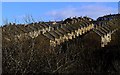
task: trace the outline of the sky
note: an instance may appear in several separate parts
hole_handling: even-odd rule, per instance
[[[120,0],[0,0],[3,2],[118,2]]]
[[[8,22],[25,23],[24,19],[28,17],[26,16],[32,16],[35,21],[53,21],[64,20],[65,18],[77,16],[88,16],[94,19],[95,19],[100,16],[111,14],[115,14],[118,13],[118,3],[116,2],[3,2],[2,5],[2,22],[0,22],[0,26],[1,25],[3,21],[3,25],[8,19]]]

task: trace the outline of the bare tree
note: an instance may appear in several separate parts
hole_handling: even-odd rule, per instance
[[[7,18],[3,18],[2,21],[3,19],[3,25],[8,25],[9,23],[9,22]]]
[[[25,15],[27,16],[23,17],[24,22],[28,24],[29,23],[35,22],[35,21],[32,15]]]

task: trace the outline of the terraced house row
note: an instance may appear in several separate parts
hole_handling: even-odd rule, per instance
[[[78,23],[78,24],[75,25],[77,26],[73,25],[67,25],[62,27],[58,29],[53,31],[47,32],[44,34],[42,35],[45,36],[49,39],[50,46],[54,46],[55,48],[56,45],[60,45],[60,44],[65,42],[66,41],[72,40],[73,39],[88,32],[89,31],[94,28],[94,25],[90,23],[86,24],[82,24]]]
[[[68,18],[63,21],[53,22],[37,22],[26,25],[20,25],[22,24],[15,25],[15,23],[8,26],[4,26],[3,29],[3,34],[6,36],[3,38],[9,41],[10,41],[14,38],[16,41],[26,39],[32,38],[33,39],[37,37],[41,37],[41,41],[45,41],[50,46],[56,47],[56,46],[61,44],[65,42],[76,38],[86,33],[87,33],[90,40],[88,42],[92,40],[97,42],[98,45],[99,43],[101,47],[105,47],[105,45],[106,45],[110,42],[112,38],[112,34],[117,30],[116,23],[118,22],[112,22],[112,20],[117,20],[120,16],[119,14],[115,15],[109,15],[101,17],[100,17],[95,21],[92,19],[88,17],[78,17]],[[10,38],[9,36],[15,36]],[[91,35],[94,37],[90,37]],[[89,33],[86,32],[91,32]]]
[[[115,15],[108,15],[101,17],[98,18],[96,22],[94,22],[94,27],[93,31],[90,31],[92,32],[88,35],[92,35],[96,37],[97,38],[91,39],[94,41],[98,41],[98,43],[96,43],[102,47],[106,47],[104,46],[108,45],[109,42],[111,42],[113,34],[120,28],[118,28],[119,26],[119,21],[118,21],[120,17],[120,14],[115,14],[117,15],[113,14]]]
[[[80,17],[76,18],[75,17],[73,18],[68,18],[64,20],[66,21],[61,22],[63,21],[57,22],[59,23],[53,22],[48,22],[44,23],[46,22],[33,23],[26,25],[15,25],[15,23],[13,24],[9,24],[11,25],[7,27],[3,27],[3,32],[7,32],[9,33],[4,33],[9,36],[9,35],[13,35],[16,40],[19,39],[19,40],[23,38],[34,38],[41,34],[45,34],[44,33],[56,30],[60,28],[69,27],[67,26],[73,24],[78,23],[78,24],[82,22],[83,25],[81,25],[81,28],[85,28],[86,26],[84,25],[87,25],[86,22],[89,23],[86,21],[90,21],[91,19],[87,17],[82,17],[84,18]],[[7,37],[6,37],[7,39],[9,38]]]
[[[105,47],[105,45],[109,45],[108,44],[111,40],[112,39],[112,35],[117,29],[118,28],[114,29],[110,29],[109,27],[106,27],[110,25],[105,25],[105,26],[97,28],[96,28],[92,31],[94,32],[100,37],[101,41],[101,47]]]

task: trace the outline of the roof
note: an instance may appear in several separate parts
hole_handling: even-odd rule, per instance
[[[38,29],[36,30],[42,29],[42,26],[38,25],[40,24],[35,24],[37,25],[34,25],[34,28]]]
[[[107,33],[100,28],[97,29],[97,30],[104,34],[105,36],[106,34]]]
[[[26,25],[25,28],[31,31],[35,30],[32,28],[34,27],[30,25]]]
[[[65,27],[60,28],[63,29],[66,33],[67,31],[67,33],[71,31],[67,28]]]
[[[79,28],[80,28],[80,23],[78,23],[80,22],[76,23],[69,26],[71,27],[75,30]]]
[[[74,31],[74,27],[73,29],[71,26],[67,26],[65,27],[71,31]]]
[[[50,25],[44,22],[40,22],[38,23],[46,28],[46,27],[50,27],[48,26]]]
[[[105,32],[105,33],[109,33],[110,31],[103,27],[101,27],[99,28]]]
[[[48,39],[52,40],[56,39],[48,32],[44,34],[42,34],[48,38]]]
[[[86,26],[82,23],[80,23],[80,28],[82,28]]]
[[[48,27],[44,24],[40,24],[42,23],[38,24],[43,28],[47,28]]]
[[[31,32],[31,28],[27,27],[25,27],[25,28],[27,32]]]
[[[59,29],[57,29],[60,33],[65,34],[67,34],[67,32],[61,28]]]
[[[77,25],[70,25],[70,27],[71,27],[75,30],[79,28],[81,26]]]
[[[72,21],[72,19],[70,18],[68,18],[64,20],[63,23],[66,23]]]
[[[38,25],[39,25],[43,28],[48,28],[49,26],[47,23],[43,22],[39,22]]]
[[[103,33],[98,30],[94,29],[93,30],[97,35],[101,36],[105,35]]]
[[[64,34],[57,30],[54,31],[60,36],[63,36]]]
[[[26,28],[24,27],[26,26],[21,25],[17,27],[20,29],[20,33],[27,33],[28,32]]]
[[[49,31],[51,32],[47,32],[49,33],[56,38],[59,38],[61,36],[59,35],[54,31]]]

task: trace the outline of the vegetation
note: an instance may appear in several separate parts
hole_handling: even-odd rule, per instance
[[[24,29],[24,26],[25,25],[14,25],[4,26],[2,27],[3,31],[2,33],[3,37],[2,44],[3,48],[2,46],[2,65],[3,75],[6,74],[13,74],[11,75],[18,74],[24,74],[22,75],[31,74],[38,74],[42,73],[55,74],[69,74],[90,73],[105,73],[103,72],[112,73],[120,73],[120,32],[119,27],[120,19],[116,19],[118,20],[113,20],[108,22],[108,24],[113,25],[119,29],[113,34],[112,41],[106,47],[102,48],[101,47],[97,48],[93,47],[92,45],[96,44],[94,43],[89,43],[88,44],[89,40],[84,40],[90,37],[94,37],[95,36],[90,36],[88,37],[89,32],[72,40],[70,40],[61,44],[54,48],[49,46],[48,42],[45,41],[43,41],[48,39],[44,38],[40,35],[35,38],[24,38],[23,36],[22,40],[16,40],[14,36],[19,33],[20,35],[22,31],[23,30],[17,30],[19,29],[18,26],[23,27],[23,28],[20,29]],[[45,40],[41,40],[42,37]],[[18,31],[18,33],[16,32],[14,31]],[[8,39],[5,38],[7,37]]]

